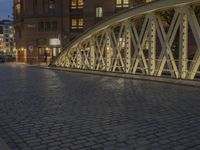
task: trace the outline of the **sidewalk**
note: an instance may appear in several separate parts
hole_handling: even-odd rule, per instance
[[[15,62],[12,64],[23,65],[36,67],[40,67],[47,68],[49,64],[45,63],[31,64],[20,62]]]
[[[4,141],[0,138],[0,150],[10,150],[10,149]]]
[[[160,82],[172,84],[177,84],[181,85],[190,86],[200,87],[200,80],[186,80],[171,78],[166,76],[166,77],[147,76],[143,75],[135,74],[129,74],[117,72],[107,72],[103,71],[89,70],[80,69],[68,68],[57,67],[51,66],[47,66],[49,65],[45,63],[35,64],[17,63],[15,64],[20,64],[33,67],[37,67],[45,69],[50,69],[54,70],[65,71],[77,73],[81,73],[97,75],[107,76],[123,78],[126,78],[138,80],[145,80],[149,81]]]

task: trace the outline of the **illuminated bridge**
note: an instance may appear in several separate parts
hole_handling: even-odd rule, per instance
[[[199,67],[200,63],[200,10],[199,8],[200,0],[159,0],[145,5],[132,8],[114,16],[88,30],[64,48],[62,53],[52,62],[52,69],[38,69],[38,67],[21,64],[0,64],[0,150],[8,150],[7,146],[12,150],[200,150],[200,82],[196,81],[200,75]],[[55,68],[63,70],[77,70],[77,72],[98,72],[103,75],[110,74],[114,74],[114,76],[131,76],[143,78],[155,78],[158,80],[173,81],[173,84],[139,80],[132,80],[125,78],[116,78],[104,76],[84,74],[54,70]],[[177,84],[181,82],[184,83],[190,83],[198,86],[188,86]],[[161,76],[168,76],[172,78],[158,78]]]
[[[200,0],[159,0],[124,11],[91,28],[78,37],[63,49],[63,52],[53,61],[52,65],[58,67],[72,68],[76,69],[91,70],[121,73],[145,75],[150,76],[170,76],[171,78],[182,79],[186,79],[195,80],[200,74],[199,68],[200,62],[200,16],[199,18],[200,11],[199,6]]]

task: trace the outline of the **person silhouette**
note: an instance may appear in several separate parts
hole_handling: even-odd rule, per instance
[[[45,50],[44,57],[44,62],[47,63],[47,52]]]

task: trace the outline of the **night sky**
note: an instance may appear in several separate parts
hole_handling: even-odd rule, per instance
[[[0,20],[4,19],[8,19],[8,15],[12,16],[12,4],[13,6],[12,1],[14,0],[0,0]]]

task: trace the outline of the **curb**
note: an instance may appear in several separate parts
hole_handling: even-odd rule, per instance
[[[124,78],[136,80],[143,80],[155,82],[160,82],[169,84],[180,85],[187,86],[200,87],[200,80],[188,80],[178,79],[166,77],[158,77],[152,76],[138,75],[134,74],[116,73],[103,71],[89,70],[76,69],[66,68],[50,66],[38,65],[34,65],[22,64],[30,67],[40,68],[43,69],[47,69],[60,71],[64,71],[76,73],[90,74],[102,76],[107,76],[119,78]]]
[[[0,138],[0,150],[11,150],[5,142]]]
[[[65,68],[55,67],[49,66],[51,67],[43,67],[41,68],[48,69],[49,69],[61,71],[65,71],[77,73],[91,74],[95,75],[108,76],[122,78],[126,78],[136,80],[146,80],[154,82],[161,82],[171,84],[176,84],[180,85],[189,86],[200,87],[200,81],[196,80],[188,80],[176,79],[164,77],[156,77],[152,76],[138,75],[131,74],[119,73],[106,72],[100,71],[95,71],[87,70],[75,69]]]

